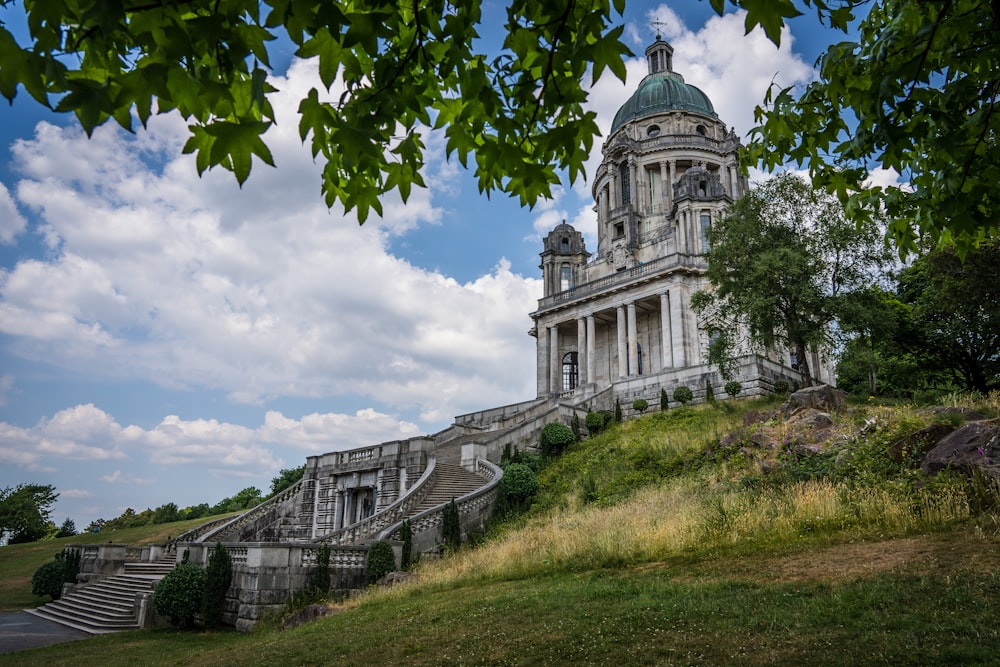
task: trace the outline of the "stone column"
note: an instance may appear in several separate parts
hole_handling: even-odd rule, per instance
[[[587,366],[586,362],[587,358],[587,340],[586,321],[584,317],[579,317],[577,323],[578,384],[583,385],[590,381],[587,371]]]
[[[740,196],[739,192],[738,169],[736,164],[731,164],[729,165],[731,198],[736,199]]]
[[[593,314],[586,316],[586,321],[587,331],[586,335],[587,341],[587,352],[586,356],[587,364],[587,379],[588,383],[592,383],[596,382],[596,327],[595,318]]]
[[[635,376],[639,375],[638,349],[636,310],[634,302],[627,304],[627,325],[628,329],[627,333],[628,343],[629,365],[629,376]]]
[[[558,324],[549,328],[550,348],[550,392],[557,394],[562,391],[561,376],[561,359],[559,353],[559,341]]]
[[[628,373],[627,360],[626,332],[625,306],[617,306],[616,310],[617,322],[617,341],[618,363],[618,375],[622,378],[626,377]]]
[[[687,364],[685,349],[684,316],[682,304],[682,295],[679,287],[675,287],[670,290],[669,298],[671,309],[670,317],[671,323],[671,335],[673,363],[673,368],[684,368]]]
[[[669,181],[668,166],[667,161],[660,161],[661,193],[661,197],[660,198],[665,208],[663,212],[667,215],[671,207],[671,192],[670,194],[671,185]]]
[[[633,210],[638,211],[638,195],[639,185],[637,175],[637,165],[634,159],[629,158],[629,173],[631,181],[630,194],[630,203],[632,206]]]
[[[669,160],[669,182],[667,187],[668,199],[671,207],[674,200],[673,186],[676,181],[676,160]]]
[[[537,391],[539,397],[548,395],[551,391],[549,384],[551,375],[549,368],[549,363],[550,351],[548,341],[548,327],[536,325],[536,361],[537,367],[536,371],[537,387]]]
[[[617,167],[612,164],[609,170],[608,190],[609,194],[609,212],[617,207],[617,191],[616,180],[617,176],[616,171]]]
[[[670,320],[670,301],[667,293],[662,293],[659,295],[661,315],[661,324],[662,358],[661,369],[668,369],[673,366],[672,359],[672,354]]]

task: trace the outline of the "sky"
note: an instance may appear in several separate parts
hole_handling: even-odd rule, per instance
[[[442,137],[429,134],[425,190],[416,189],[405,205],[393,196],[384,199],[385,216],[358,226],[356,216],[325,207],[320,192],[320,169],[299,139],[295,114],[298,100],[319,83],[315,63],[285,57],[275,71],[277,125],[265,135],[278,168],[257,164],[242,189],[226,170],[197,175],[193,157],[180,153],[188,129],[177,115],[158,116],[134,136],[109,123],[87,138],[71,117],[47,112],[22,92],[12,106],[0,105],[0,489],[22,483],[52,484],[60,494],[51,516],[57,525],[71,517],[79,530],[93,520],[173,502],[181,507],[218,501],[252,485],[266,492],[278,470],[302,465],[307,456],[437,432],[460,414],[535,398],[534,340],[527,333],[542,290],[538,265],[542,235],[564,219],[583,231],[588,247],[596,248],[596,218],[587,182],[568,183],[531,211],[502,195],[480,196],[473,176],[445,158]],[[591,103],[606,134],[614,114],[647,72],[642,50],[656,37],[650,21],[666,22],[661,34],[675,47],[674,69],[708,94],[721,118],[744,137],[753,124],[753,111],[770,84],[803,85],[815,77],[813,64],[826,45],[844,36],[820,27],[814,16],[795,19],[778,49],[758,31],[745,36],[742,12],[717,17],[706,1],[683,0],[667,5],[630,0],[624,18],[626,41],[639,57],[629,60],[624,84],[607,72],[593,87]],[[601,151],[595,150],[586,173],[595,174]],[[0,21],[13,25],[11,9],[0,9]]]

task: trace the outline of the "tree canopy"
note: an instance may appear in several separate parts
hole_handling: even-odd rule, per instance
[[[28,40],[22,44],[0,19],[0,94],[12,101],[21,88],[46,107],[74,113],[87,133],[110,119],[130,130],[153,114],[176,110],[191,123],[185,151],[195,154],[198,171],[221,165],[244,183],[254,160],[274,164],[263,135],[274,122],[272,56],[276,44],[293,44],[296,57],[316,60],[322,85],[341,94],[332,102],[315,87],[299,102],[299,132],[323,166],[321,188],[327,204],[357,210],[360,222],[382,210],[381,195],[396,190],[405,201],[414,185],[423,186],[424,136],[429,127],[444,132],[448,155],[474,170],[481,192],[505,191],[529,206],[549,194],[564,170],[572,183],[581,173],[598,131],[594,112],[585,109],[589,84],[607,70],[624,79],[624,58],[632,53],[622,41],[625,0],[505,0],[502,44],[492,44],[478,34],[487,8],[481,0],[402,3],[379,0],[304,1],[299,0],[161,0],[122,2],[0,0],[0,7],[24,8]],[[856,221],[885,209],[892,219],[891,231],[903,253],[915,250],[920,237],[955,243],[962,253],[998,231],[1000,114],[994,113],[1000,91],[999,4],[977,0],[709,0],[720,15],[729,7],[744,8],[747,32],[759,25],[776,45],[787,21],[808,11],[835,31],[857,27],[857,40],[832,44],[818,61],[819,78],[802,90],[773,87],[758,111],[744,163],[771,169],[792,161],[808,167],[814,183],[836,193]],[[872,170],[881,167],[900,173],[906,185],[869,185]]]
[[[405,201],[413,185],[421,186],[425,129],[443,129],[448,151],[464,166],[473,163],[481,192],[504,191],[529,204],[550,193],[563,168],[572,180],[581,174],[597,133],[596,114],[583,108],[587,67],[596,79],[606,67],[625,79],[624,57],[631,54],[620,38],[624,29],[611,23],[624,9],[624,0],[553,1],[507,0],[504,43],[491,54],[477,32],[483,18],[482,0],[433,0],[417,3],[376,0],[313,2],[302,0],[161,0],[126,2],[0,0],[2,6],[24,6],[30,43],[20,44],[0,22],[0,94],[12,101],[21,85],[37,102],[60,111],[73,112],[87,133],[110,119],[132,131],[134,114],[143,125],[152,114],[176,110],[190,123],[191,136],[183,150],[195,154],[199,172],[216,165],[232,171],[241,184],[247,179],[254,158],[273,165],[272,156],[262,136],[275,119],[268,95],[273,92],[270,49],[279,39],[294,44],[296,57],[316,60],[323,86],[344,91],[332,103],[315,87],[301,100],[299,131],[323,164],[322,190],[329,207],[338,201],[364,221],[372,209],[381,214],[380,195],[397,190]]]
[[[0,538],[6,537],[10,544],[36,541],[44,537],[50,532],[55,533],[57,528],[50,522],[51,507],[58,497],[55,487],[50,485],[30,484],[20,484],[13,488],[7,487],[0,491]]]
[[[808,167],[813,183],[838,194],[851,217],[861,221],[884,210],[890,217],[890,231],[902,253],[915,252],[922,237],[944,245],[954,244],[962,254],[1000,232],[1000,166],[996,157],[1000,141],[1000,10],[1000,3],[972,0],[730,0],[749,11],[747,26],[760,21],[777,44],[784,20],[800,13],[798,7],[815,10],[820,20],[844,31],[857,20],[857,40],[835,43],[818,59],[819,78],[801,90],[773,87],[755,114],[759,125],[753,129],[745,162],[772,169],[793,162]],[[904,185],[873,186],[869,181],[874,168],[892,169],[903,177]],[[726,0],[712,0],[720,12]]]
[[[718,366],[728,380],[734,358],[744,352],[786,348],[793,354],[805,384],[811,384],[813,370],[809,366],[810,350],[826,347],[831,339],[831,325],[839,316],[847,294],[866,286],[887,255],[877,226],[867,226],[859,231],[846,217],[838,200],[817,190],[795,175],[784,173],[762,183],[733,204],[726,216],[714,224],[708,232],[707,275],[715,290],[699,292],[692,297],[692,307],[699,313],[701,324],[710,337],[709,361]]]

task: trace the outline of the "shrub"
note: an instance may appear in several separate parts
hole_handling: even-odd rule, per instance
[[[383,540],[376,540],[369,545],[366,564],[366,573],[369,583],[375,583],[396,569],[395,557],[390,543]]]
[[[66,565],[60,553],[55,560],[45,563],[35,571],[31,579],[32,587],[32,594],[40,596],[49,595],[53,601],[60,598],[62,589],[65,579]]]
[[[725,391],[730,397],[730,398],[734,398],[742,391],[742,387],[741,383],[735,380],[733,380],[726,383],[724,387]]]
[[[691,389],[683,385],[676,388],[673,393],[673,397],[675,401],[680,403],[685,406],[689,402],[693,400],[693,393]]]
[[[232,560],[228,549],[219,542],[211,552],[205,572],[205,583],[202,607],[202,616],[207,627],[214,627],[222,624],[222,615],[225,608],[226,594],[232,582]]]
[[[581,427],[580,420],[578,414],[574,412],[571,422],[570,427],[574,437],[574,442],[581,442]]]
[[[668,395],[665,389],[661,387],[659,403],[660,401],[660,411],[667,411],[669,403]]]
[[[610,410],[602,410],[598,412],[603,416],[604,422],[605,427],[614,422],[615,418],[614,411]]]
[[[790,386],[788,381],[784,379],[777,379],[773,384],[773,393],[779,395],[788,394]]]
[[[633,401],[632,408],[637,411],[641,414],[648,408],[648,401],[640,398]]]
[[[75,584],[77,581],[77,576],[80,572],[81,568],[82,551],[74,549],[64,549],[62,553],[62,558],[65,564],[64,571],[64,579],[65,583],[71,583]]]
[[[517,463],[507,466],[504,470],[504,474],[499,483],[501,491],[510,503],[522,505],[531,499],[537,492],[539,488],[539,481],[533,470],[525,464]]]
[[[317,550],[316,557],[316,565],[310,575],[307,585],[307,589],[309,596],[312,600],[319,600],[325,598],[329,591],[330,587],[330,566],[331,548],[329,544],[324,544]]]
[[[408,518],[403,523],[400,529],[400,533],[402,544],[402,549],[400,567],[401,570],[408,571],[412,564],[412,526]]]
[[[154,608],[158,614],[168,617],[173,625],[179,628],[190,628],[194,626],[195,615],[202,610],[205,586],[205,571],[193,563],[181,563],[168,573],[156,586],[153,597]]]
[[[590,435],[594,436],[598,434],[603,430],[605,423],[604,416],[598,412],[588,412],[585,418],[585,425]]]
[[[614,419],[615,423],[621,423],[623,419],[622,410],[620,401],[617,397],[615,401]]]
[[[524,464],[530,468],[533,472],[537,473],[541,470],[543,458],[537,453],[515,451],[515,453],[507,463],[509,464],[514,463]]]
[[[714,404],[715,402],[714,388],[710,380],[707,380],[705,387],[705,398],[706,402]]]
[[[571,429],[563,423],[554,422],[546,425],[543,429],[541,435],[541,451],[543,456],[555,456],[561,454],[564,449],[576,440]]]
[[[460,517],[454,497],[445,508],[443,512],[443,541],[447,549],[456,550],[460,547],[461,541],[461,530]]]

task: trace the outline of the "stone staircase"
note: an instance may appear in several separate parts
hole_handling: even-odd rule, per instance
[[[434,485],[420,503],[415,506],[408,514],[407,519],[434,507],[447,503],[453,498],[457,499],[483,486],[487,482],[482,477],[468,471],[459,465],[452,463],[444,463],[439,459],[436,465],[436,479]]]
[[[140,628],[135,604],[136,594],[151,592],[158,581],[174,568],[175,562],[171,559],[148,563],[126,562],[123,574],[114,575],[80,587],[72,593],[38,608],[24,610],[28,613],[92,634],[102,634]]]

